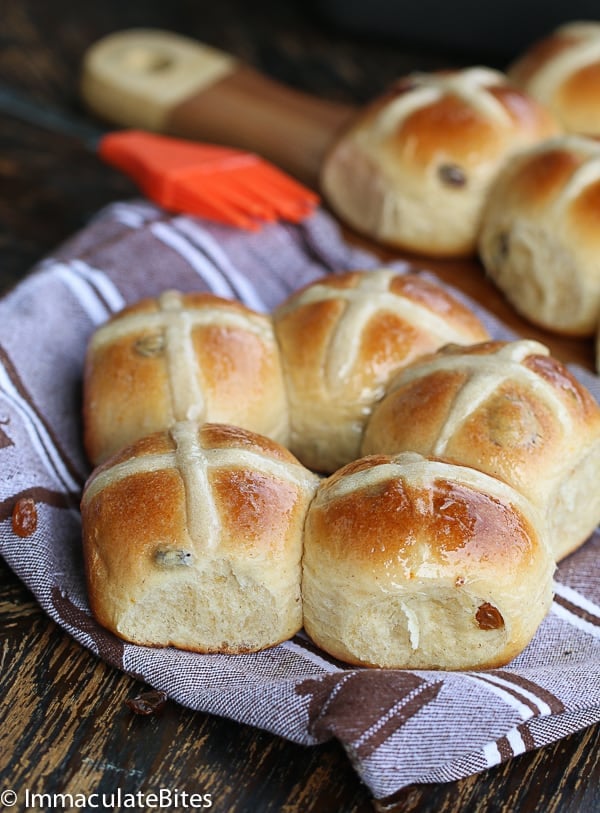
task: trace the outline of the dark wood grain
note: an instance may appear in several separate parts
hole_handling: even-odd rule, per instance
[[[0,772],[4,786],[36,793],[114,793],[119,787],[123,793],[155,792],[161,787],[192,793],[211,793],[214,810],[248,813],[288,810],[316,811],[327,810],[371,811],[369,791],[360,783],[340,747],[334,743],[307,749],[253,728],[192,711],[169,701],[160,716],[141,717],[133,714],[124,702],[147,688],[100,661],[65,635],[41,610],[34,599],[5,566],[0,567],[0,606],[2,654],[0,681],[2,708],[0,719]]]
[[[190,711],[169,701],[161,716],[145,718],[134,715],[124,702],[145,687],[108,666],[68,637],[40,609],[32,596],[4,564],[0,568],[0,709],[0,786],[42,793],[70,793],[155,791],[161,787],[212,794],[214,811],[310,813],[319,811],[357,813],[374,809],[369,793],[357,777],[341,747],[335,742],[307,749],[248,726]],[[310,5],[292,2],[225,0],[210,4],[179,0],[107,0],[90,5],[63,0],[3,0],[0,11],[0,82],[39,104],[50,105],[74,117],[86,117],[78,98],[77,79],[81,56],[93,41],[113,30],[137,26],[156,26],[186,33],[231,52],[270,75],[297,88],[344,103],[361,104],[380,91],[395,76],[409,69],[459,64],[462,58],[347,36],[323,24]],[[21,280],[33,264],[78,229],[106,202],[131,196],[136,191],[128,180],[105,166],[74,137],[27,125],[0,112],[0,292]],[[513,813],[592,813],[600,809],[600,726],[596,726],[480,775],[449,784],[417,786],[403,790],[385,809],[426,813]],[[460,269],[444,263],[435,269],[447,280],[471,290],[500,316],[511,319],[510,309],[473,265],[468,279]],[[593,360],[590,342],[560,343],[560,352],[589,366]]]

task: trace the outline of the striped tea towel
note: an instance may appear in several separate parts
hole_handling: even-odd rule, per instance
[[[527,650],[503,669],[457,673],[347,668],[320,652],[302,634],[266,652],[238,656],[202,655],[170,649],[151,649],[125,643],[98,626],[90,616],[83,577],[78,500],[89,469],[81,446],[80,393],[84,352],[91,333],[112,313],[144,296],[155,296],[165,289],[206,290],[241,301],[257,310],[269,311],[295,289],[325,273],[373,267],[377,260],[345,244],[333,220],[321,211],[299,226],[277,223],[254,235],[180,216],[171,217],[144,201],[112,205],[0,301],[0,552],[50,616],[81,643],[114,666],[140,678],[182,704],[263,728],[301,744],[316,744],[334,736],[341,741],[358,773],[377,799],[383,800],[410,783],[454,780],[488,768],[525,751],[544,745],[600,720],[600,533],[559,566],[553,607]],[[12,529],[11,514],[17,499],[32,496],[40,515],[36,532],[24,542]],[[506,328],[474,303],[470,303],[496,339],[514,338]],[[581,370],[573,371],[599,397],[599,378]]]

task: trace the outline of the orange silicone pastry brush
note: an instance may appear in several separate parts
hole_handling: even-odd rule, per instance
[[[304,218],[319,201],[312,190],[319,187],[319,171],[325,155],[337,135],[357,113],[355,107],[325,100],[285,87],[224,52],[176,33],[148,28],[115,32],[92,45],[84,55],[81,77],[81,94],[86,106],[102,120],[123,128],[187,140],[189,147],[165,144],[165,150],[139,133],[107,140],[100,154],[135,177],[148,196],[159,200],[166,208],[180,209],[215,218],[238,219],[240,224],[280,218],[294,221]],[[202,145],[194,157],[193,142],[215,144],[235,151],[214,152]]]
[[[120,128],[140,129],[188,140],[222,145],[259,155],[310,188],[318,190],[321,168],[325,156],[337,137],[359,112],[354,106],[320,98],[286,86],[262,74],[251,66],[220,50],[173,32],[150,29],[135,29],[114,32],[93,44],[84,55],[81,74],[81,96],[88,108],[104,121]],[[290,194],[286,199],[294,201],[296,195]]]
[[[123,130],[104,135],[99,140],[98,151],[103,160],[119,169],[133,179],[146,196],[168,210],[199,216],[214,221],[254,231],[264,222],[272,222],[280,219],[297,222],[307,217],[318,203],[319,198],[316,194],[254,153],[213,145],[192,142],[139,130]]]
[[[169,211],[184,213],[249,230],[257,230],[262,223],[283,220],[298,222],[308,216],[320,202],[314,192],[257,154],[248,150],[202,143],[132,128],[103,134],[95,127],[59,110],[43,106],[0,84],[0,112],[48,130],[73,136],[132,179],[146,196]]]

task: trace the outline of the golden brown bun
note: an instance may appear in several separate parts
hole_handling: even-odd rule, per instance
[[[549,356],[547,348],[537,342],[519,341],[511,343],[490,342],[468,348],[450,347],[417,362],[400,373],[391,384],[389,392],[374,410],[365,432],[362,454],[393,453],[408,450],[439,457],[480,470],[504,480],[535,504],[548,524],[549,541],[556,561],[560,560],[584,542],[600,521],[600,490],[593,485],[600,478],[600,407],[593,397],[560,362]]]
[[[468,344],[488,338],[485,328],[469,309],[441,288],[417,274],[399,274],[387,268],[325,277],[293,294],[273,315],[274,328],[279,343],[288,397],[290,421],[290,449],[305,465],[317,471],[330,473],[358,456],[363,429],[373,405],[383,394],[390,379],[398,370],[418,357],[450,342]]]
[[[600,21],[582,21],[563,25],[551,34],[532,45],[508,70],[509,78],[553,112],[566,132],[590,136],[600,136]]]
[[[282,443],[287,442],[287,407],[279,356],[270,317],[254,312],[237,302],[222,299],[211,294],[167,291],[155,299],[146,299],[125,309],[96,331],[89,345],[84,374],[84,440],[89,459],[96,465],[125,445],[152,432],[167,428],[175,421],[194,419],[234,424],[268,436]]]
[[[390,668],[469,669],[500,666],[513,658],[527,645],[550,607],[554,566],[541,523],[532,505],[508,485],[474,470],[409,454],[370,456],[345,467],[321,484],[307,514],[303,568],[304,623],[307,632],[322,649],[349,663]]]
[[[493,184],[484,212],[479,242],[480,256],[488,274],[519,313],[534,323],[554,332],[570,335],[589,336],[595,333],[600,317],[600,143],[576,136],[562,136],[525,151],[511,160]]]
[[[356,230],[391,246],[432,256],[466,256],[474,253],[482,208],[490,183],[507,157],[514,152],[560,131],[548,112],[532,98],[508,84],[503,74],[485,67],[427,74],[417,73],[397,82],[388,93],[368,107],[334,145],[323,163],[321,186],[326,199],[338,216]]]
[[[153,434],[121,451],[92,474],[82,498],[83,546],[91,607],[98,621],[121,638],[143,645],[172,646],[195,651],[234,653],[259,650],[287,639],[303,625],[300,588],[303,523],[319,479],[301,466],[286,449],[266,438],[233,426],[178,422],[167,432]]]

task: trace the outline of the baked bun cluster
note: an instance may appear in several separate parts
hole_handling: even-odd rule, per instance
[[[353,229],[392,247],[432,257],[479,257],[487,273],[518,312],[534,324],[552,332],[579,337],[596,336],[597,369],[600,373],[600,208],[600,148],[594,139],[600,137],[600,21],[582,21],[563,25],[519,56],[504,72],[481,67],[412,74],[399,79],[387,92],[364,109],[337,138],[322,164],[321,189],[332,210]]]
[[[505,160],[514,152],[558,133],[560,129],[549,111],[523,91],[510,84],[504,73],[482,67],[414,74],[398,81],[387,93],[365,109],[339,138],[326,156],[321,172],[321,188],[330,206],[339,217],[356,230],[391,246],[432,256],[469,256],[475,253],[482,208],[490,185]]]
[[[273,315],[259,314],[238,303],[209,294],[185,293],[170,290],[124,309],[96,331],[89,344],[84,371],[84,441],[88,457],[95,466],[125,445],[154,431],[168,428],[175,421],[195,420],[233,424],[264,435],[288,447],[308,467],[327,474],[357,457],[365,421],[393,375],[405,364],[448,343],[470,344],[489,337],[481,321],[459,300],[419,274],[401,274],[385,268],[323,277],[289,298]]]
[[[555,117],[563,133],[514,153],[495,177],[484,205],[478,239],[478,253],[486,272],[517,311],[532,323],[552,332],[577,337],[596,336],[596,367],[600,371],[600,173],[600,27],[599,21],[580,21],[563,25],[525,51],[507,70],[510,81],[536,100]]]
[[[270,371],[251,390],[249,415],[244,415],[246,377],[220,400],[218,367],[226,377],[236,360],[222,336],[255,323],[252,312],[241,314],[216,297],[167,293],[127,309],[98,331],[89,344],[84,393],[86,438],[95,437],[94,449],[109,449],[121,441],[127,421],[133,435],[90,474],[82,499],[83,545],[91,607],[100,623],[132,643],[225,653],[257,651],[293,636],[302,626],[321,648],[346,662],[373,666],[458,669],[501,665],[523,650],[549,607],[555,561],[581,543],[600,520],[600,503],[588,485],[597,479],[600,444],[600,406],[541,345],[532,342],[492,343],[473,312],[419,274],[400,275],[381,269],[324,278],[294,294],[273,315],[257,317],[260,331],[248,330],[252,359],[270,360],[251,369]],[[297,455],[272,438],[221,418],[232,398],[240,421],[257,419],[253,399],[257,391],[266,410],[282,402],[281,420],[270,411],[269,425],[289,427]],[[165,425],[140,437],[135,422],[147,410]],[[192,396],[175,397],[181,378],[198,388],[198,406]],[[211,330],[191,339],[199,306],[202,325],[217,325],[218,342]],[[163,349],[157,356],[136,351],[144,336]],[[354,458],[326,476],[321,473],[349,455]],[[111,414],[122,415],[114,425],[117,439],[110,436]],[[215,392],[210,422],[203,411]],[[181,418],[172,404],[185,403]],[[222,314],[236,314],[223,327]],[[329,427],[330,443],[319,422]]]
[[[600,491],[591,485],[600,478],[600,407],[591,394],[538,342],[522,340],[513,342],[488,342],[468,347],[451,346],[417,361],[402,371],[392,382],[385,397],[377,404],[365,432],[361,452],[366,455],[414,451],[471,467],[508,483],[535,506],[547,525],[548,539],[554,558],[558,561],[577,548],[589,537],[600,520]]]
[[[554,114],[566,132],[595,137],[600,136],[600,21],[580,21],[562,25],[548,36],[535,43],[509,67],[508,74],[512,81],[534,97]]]

